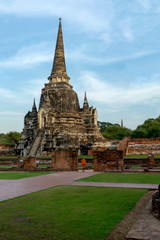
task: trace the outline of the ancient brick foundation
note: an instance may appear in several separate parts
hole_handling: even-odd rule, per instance
[[[125,157],[124,160],[124,165],[130,167],[128,166],[137,165],[144,167],[160,167],[160,159],[158,158],[154,158],[152,162],[150,161],[149,161],[148,157],[144,158],[139,158],[133,157],[135,158],[129,158]]]
[[[131,154],[136,155],[140,155],[151,154],[151,153],[155,155],[155,154],[158,155],[160,154],[160,139],[158,138],[153,138],[149,139],[147,138],[141,139],[142,138],[138,139],[130,139],[129,144],[128,142],[128,146],[126,154],[129,155]]]
[[[78,169],[78,150],[55,150],[51,152],[52,162],[51,166],[57,170],[68,170],[73,171],[73,170],[77,171]]]
[[[128,142],[132,142],[136,144],[160,144],[160,138],[159,137],[157,138],[134,138],[130,139],[130,141]]]
[[[98,171],[113,170],[123,171],[123,151],[119,150],[110,150],[102,149],[100,150],[94,150],[93,153],[93,157],[94,171]]]
[[[0,144],[0,156],[14,156],[15,154],[15,146],[13,145],[4,144]]]
[[[32,170],[36,169],[37,163],[36,162],[36,158],[34,157],[30,157],[28,158],[23,160],[22,164],[20,159],[18,159],[18,164],[17,164],[19,168],[26,170]]]

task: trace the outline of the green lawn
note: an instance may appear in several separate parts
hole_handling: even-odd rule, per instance
[[[122,183],[137,183],[156,184],[160,184],[160,174],[145,174],[139,173],[141,174],[135,173],[101,173],[87,178],[83,178],[76,181],[93,182],[105,182]]]
[[[89,159],[94,157],[92,156],[94,155],[79,155],[78,158],[87,158],[85,159],[89,158]]]
[[[49,173],[47,172],[48,173],[42,172],[2,172],[1,170],[0,175],[0,179],[9,180],[15,180],[23,178],[33,177],[41,175],[50,174],[50,171]],[[52,171],[51,173],[53,173]]]
[[[0,156],[0,159],[13,158],[14,159],[18,157],[19,156]],[[22,156],[22,158],[23,158],[23,157]]]
[[[126,214],[144,194],[147,190],[142,189],[106,188],[67,186],[60,186],[30,194],[0,203],[0,239],[7,240],[11,239],[14,240],[35,240],[39,239],[54,240],[103,240],[112,229]]]
[[[2,165],[4,164],[0,165],[0,167],[7,167],[7,168],[12,166],[10,165]]]
[[[44,168],[53,167],[51,165],[38,165],[39,168]]]

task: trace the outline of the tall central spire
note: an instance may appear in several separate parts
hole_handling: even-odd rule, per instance
[[[49,82],[65,82],[69,83],[69,79],[70,79],[67,74],[66,70],[65,59],[64,51],[63,40],[62,29],[61,22],[61,18],[59,18],[59,26],[57,40],[55,52],[53,64],[52,70],[51,74],[48,79],[51,81]]]

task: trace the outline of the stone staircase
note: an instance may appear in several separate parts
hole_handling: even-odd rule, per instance
[[[28,155],[28,157],[35,157],[38,151],[40,145],[42,141],[44,135],[44,131],[43,130],[39,130],[35,138],[32,146]]]

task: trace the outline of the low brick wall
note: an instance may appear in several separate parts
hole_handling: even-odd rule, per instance
[[[57,170],[72,170],[70,171],[76,170],[77,172],[78,168],[78,150],[55,150],[51,153],[52,159],[52,167],[56,169]]]
[[[147,167],[149,167],[149,162],[148,158],[124,158],[124,165],[127,166],[137,165]],[[160,158],[155,158],[154,161],[154,167],[160,167]]]
[[[129,143],[127,151],[127,155],[142,155],[151,154],[151,153],[155,155],[160,155],[160,144],[141,144]]]
[[[6,144],[0,144],[0,150],[10,150],[10,149],[12,150],[16,147],[14,145]]]
[[[160,144],[160,138],[158,137],[156,138],[134,138],[130,139],[129,143],[130,142],[132,142],[136,144]]]
[[[93,153],[93,158],[94,170],[97,171],[114,170],[123,171],[123,151],[119,150],[94,150]]]
[[[0,149],[0,156],[15,156],[15,152],[14,149]]]
[[[151,154],[155,155],[159,155],[160,153],[160,138],[140,138],[138,139],[130,139],[128,145],[128,147],[126,153],[128,155],[132,154],[135,155]]]

